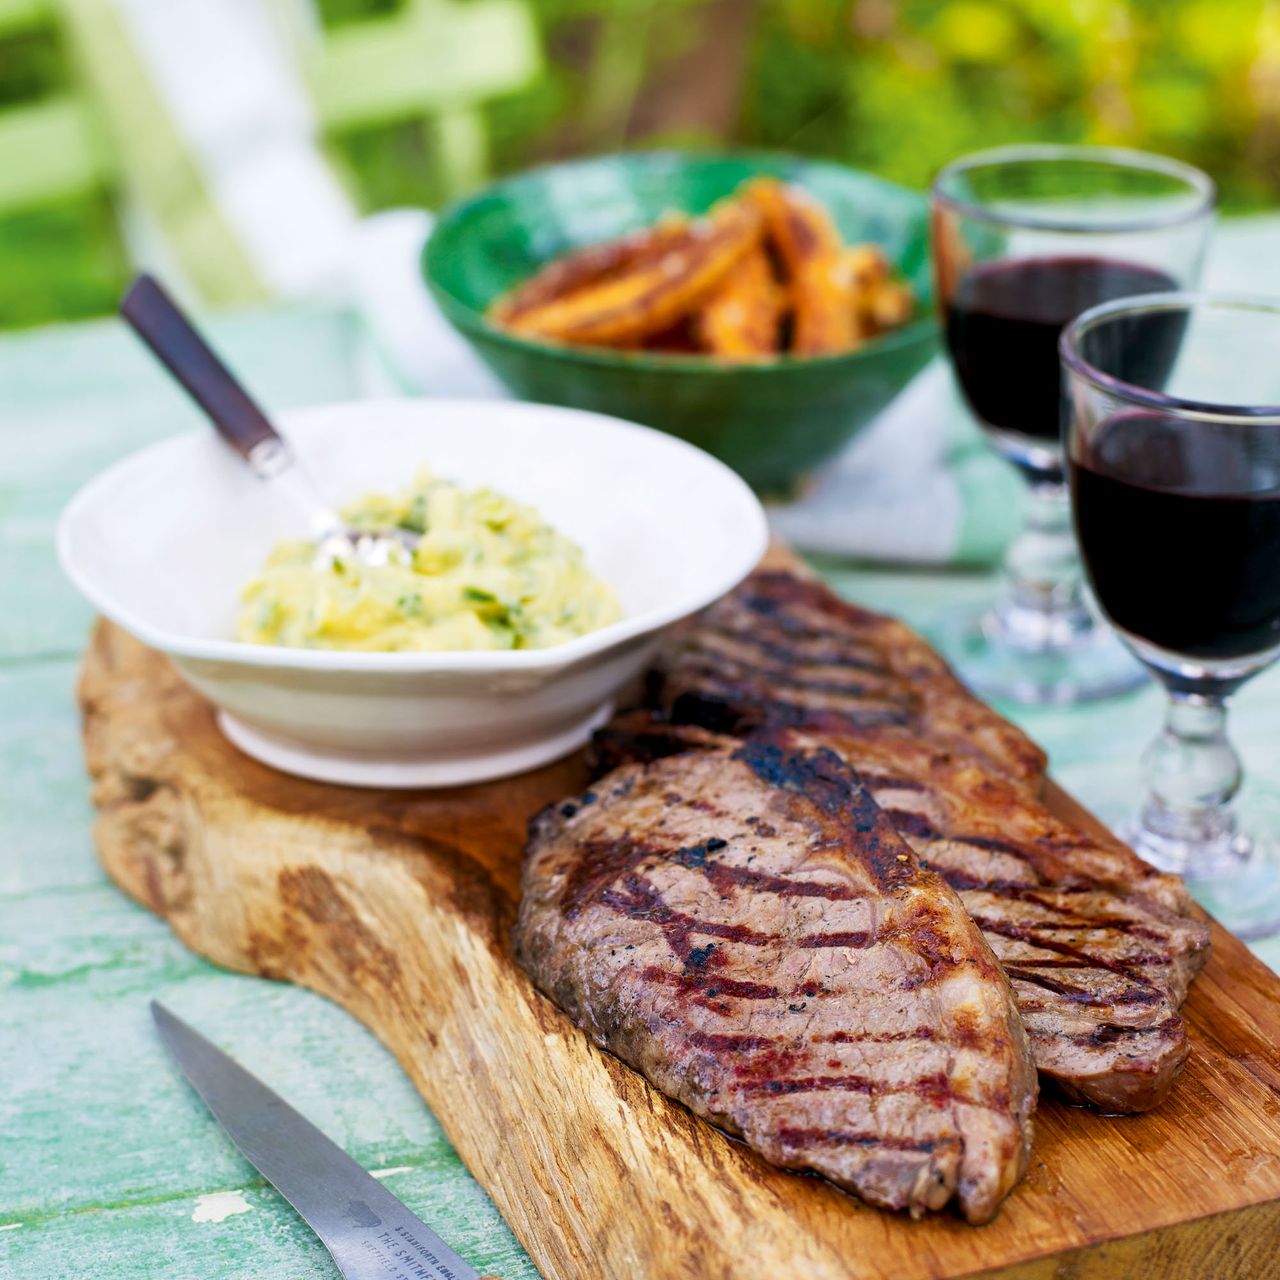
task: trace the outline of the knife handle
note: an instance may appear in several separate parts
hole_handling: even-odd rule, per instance
[[[208,416],[220,436],[253,465],[255,454],[269,443],[280,449],[286,446],[265,414],[232,374],[157,280],[144,273],[136,277],[119,306],[121,315]]]

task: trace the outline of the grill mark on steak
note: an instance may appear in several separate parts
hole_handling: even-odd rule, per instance
[[[582,862],[575,867],[564,894],[564,909],[571,918],[597,897],[601,890],[625,872],[649,859],[654,862],[671,861],[705,875],[717,893],[739,888],[768,892],[785,897],[812,897],[835,901],[851,901],[864,896],[848,885],[837,882],[794,880],[755,870],[748,866],[731,865],[708,858],[708,853],[724,846],[725,840],[714,838],[697,845],[665,851],[627,835],[584,847]]]
[[[778,988],[765,984],[735,979],[720,975],[708,974],[699,970],[672,972],[657,966],[647,966],[641,973],[645,981],[672,987],[689,994],[700,994],[710,998],[722,995],[749,1001],[777,1000],[782,994]]]
[[[890,807],[884,810],[900,833],[908,838],[926,842],[941,840],[989,853],[998,853],[1021,864],[1032,877],[1031,882],[1016,882],[1005,880],[984,881],[968,869],[950,868],[942,872],[955,889],[983,889],[1032,901],[1034,889],[1051,885],[1057,891],[1073,887],[1089,892],[1096,887],[1093,882],[1082,879],[1077,882],[1057,882],[1046,877],[1037,867],[1025,848],[1010,840],[958,832],[945,832],[939,829],[933,817],[918,810]],[[873,792],[881,788],[872,775],[867,784]],[[917,782],[916,792],[926,792],[929,788],[922,782]],[[884,790],[903,790],[895,784],[889,784]]]
[[[646,858],[657,856],[652,847],[625,834],[615,838],[585,843],[572,869],[562,896],[562,905],[566,915],[572,918],[581,912],[600,892],[625,872],[630,870]]]
[[[777,946],[780,934],[759,932],[744,924],[728,924],[702,919],[671,908],[652,884],[642,877],[628,872],[622,875],[622,890],[607,886],[585,898],[579,885],[565,889],[566,915],[574,916],[591,901],[597,901],[624,916],[654,924],[661,930],[673,954],[684,962],[684,986],[695,986],[694,979],[712,964],[714,944],[695,948],[691,943],[692,935],[699,934],[751,946]],[[668,858],[689,869],[705,872],[713,882],[739,870],[706,860],[707,848],[724,848],[726,841],[714,839],[667,854],[646,849],[640,857]],[[861,930],[842,933],[814,934],[799,937],[790,944],[801,949],[865,948],[884,935]],[[724,980],[712,982],[708,995],[724,994],[749,999],[774,998],[779,989],[743,985]],[[795,896],[796,882],[770,876],[765,884],[757,874],[752,886],[787,896]],[[790,993],[796,997],[817,998],[819,989],[806,985]],[[841,886],[802,885],[801,889],[837,889]],[[592,882],[599,886],[599,874],[593,863]],[[918,936],[927,939],[933,935],[926,931]],[[901,862],[894,869],[901,877]]]
[[[762,572],[709,611],[674,650],[663,657],[651,687],[668,720],[747,737],[773,724],[784,723],[851,762],[918,856],[958,891],[1013,977],[1038,1064],[1069,1096],[1111,1110],[1144,1110],[1163,1100],[1189,1049],[1177,1010],[1207,955],[1207,931],[1178,879],[1157,873],[1119,844],[1087,837],[1049,814],[1025,787],[1036,776],[1035,749],[951,683],[940,660],[899,624],[844,604],[823,587],[794,575]],[[882,641],[885,670],[921,695],[911,739],[889,726],[864,724],[842,695],[805,692],[792,677],[821,681],[824,674],[812,654]],[[678,750],[683,728],[614,730],[613,756],[626,757],[625,735],[676,738],[663,746],[639,745],[640,752]],[[767,660],[751,665],[750,654],[768,645]],[[909,655],[893,654],[890,637]],[[1126,1027],[1123,1036],[1099,1028]]]
[[[873,1097],[884,1097],[899,1094],[914,1094],[937,1108],[954,1101],[962,1101],[969,1105],[984,1106],[993,1105],[984,1100],[969,1099],[950,1087],[947,1076],[939,1072],[923,1077],[899,1082],[885,1081],[863,1075],[815,1076],[757,1081],[744,1085],[744,1092],[777,1095],[791,1095],[800,1093],[851,1092]]]
[[[715,1053],[730,1053],[749,1052],[760,1049],[768,1049],[776,1046],[778,1042],[768,1037],[743,1034],[709,1033],[695,1028],[687,1033],[688,1042],[695,1047],[705,1049]]]
[[[1122,992],[1103,996],[1084,988],[1074,986],[1033,971],[1031,967],[1006,962],[1004,966],[1006,972],[1013,980],[1028,982],[1065,997],[1074,1003],[1107,1007],[1118,1005],[1151,1005],[1159,1003],[1163,998],[1161,993],[1153,987],[1134,984]]]
[[[855,949],[866,948],[876,936],[865,930],[858,931],[838,932],[811,935],[797,939],[795,945],[801,948],[822,948],[843,947]]]
[[[1036,1081],[1008,982],[952,890],[918,863],[838,754],[777,733],[748,742],[731,740],[698,751],[623,764],[596,784],[596,804],[555,806],[532,823],[514,939],[517,957],[539,985],[595,1039],[696,1112],[742,1138],[774,1164],[818,1171],[875,1204],[921,1213],[955,1199],[972,1222],[990,1218],[1025,1166]],[[747,816],[728,826],[713,813],[725,810]]]
[[[1155,1025],[1137,1028],[1109,1023],[1101,1023],[1086,1033],[1080,1033],[1076,1038],[1081,1045],[1100,1046],[1126,1041],[1134,1036],[1147,1037],[1177,1038],[1183,1031],[1182,1019],[1177,1015],[1172,1015]]]
[[[1170,934],[1118,917],[1067,917],[1051,921],[1037,921],[1033,929],[1036,934],[1045,931],[1108,932],[1112,931],[1126,933],[1132,937],[1150,941],[1168,943]],[[1149,958],[1152,962],[1167,963],[1175,958],[1171,951],[1166,950]],[[1025,902],[1037,902],[1036,896],[1028,894],[1019,894],[1018,899]],[[1044,901],[1040,901],[1047,908],[1057,910]]]
[[[902,1137],[883,1137],[873,1133],[844,1131],[833,1129],[811,1128],[795,1128],[784,1126],[778,1132],[779,1141],[785,1146],[799,1148],[820,1144],[842,1146],[881,1147],[890,1150],[925,1154],[934,1152],[941,1148],[952,1148],[958,1145],[958,1140],[950,1138],[939,1140],[919,1140]]]
[[[757,1095],[784,1096],[808,1093],[847,1092],[860,1094],[870,1098],[887,1098],[899,1095],[913,1095],[938,1110],[953,1103],[998,1111],[1008,1107],[1008,1098],[998,1095],[990,1099],[973,1097],[951,1087],[945,1073],[939,1072],[924,1077],[895,1083],[860,1075],[822,1076],[756,1081],[742,1087],[744,1092]]]
[[[779,697],[765,707],[741,708],[727,697],[716,697],[714,686],[709,684],[707,692],[702,694],[680,693],[673,703],[673,718],[726,732],[770,726],[812,727],[829,726],[835,730],[853,728],[864,730],[910,728],[917,718],[908,710],[875,704],[844,709],[838,714]]]
[[[745,924],[729,924],[702,919],[671,908],[650,882],[636,875],[628,875],[623,879],[624,891],[606,887],[597,899],[622,915],[656,924],[664,932],[673,953],[690,964],[693,951],[706,949],[691,947],[690,940],[695,933],[754,946],[770,945],[776,942],[776,936],[758,932]],[[711,954],[709,950],[692,962],[694,968],[703,968],[710,962]]]
[[[926,840],[937,838],[938,833],[931,819],[926,814],[897,808],[886,808],[885,812],[903,837],[915,837]],[[878,785],[872,780],[868,780],[868,787]],[[893,785],[892,790],[897,791],[902,789]]]
[[[898,709],[906,716],[918,710],[919,698],[909,690],[892,687],[886,689],[884,685],[851,679],[819,678],[798,674],[795,669],[784,669],[762,663],[752,668],[762,678],[784,683],[788,689],[805,693],[831,694],[852,699],[864,699]],[[704,673],[711,679],[716,679],[715,652],[703,650],[701,655],[705,661]],[[865,674],[887,674],[883,669],[845,663],[839,669],[856,669]],[[805,654],[805,662],[812,661],[811,655]]]
[[[1026,942],[1039,949],[1052,951],[1086,965],[1130,978],[1142,985],[1155,988],[1155,984],[1134,974],[1144,966],[1168,964],[1173,957],[1170,952],[1142,953],[1127,956],[1123,964],[1103,956],[1090,953],[1081,948],[1042,935],[1042,924],[1024,925],[994,919],[972,911],[971,915],[980,928],[989,934],[993,933],[1009,939]],[[1103,931],[1103,926],[1094,926],[1099,932]]]
[[[769,892],[782,897],[813,897],[835,902],[856,900],[864,896],[850,887],[837,883],[789,880],[745,867],[713,862],[702,868],[715,889],[722,892],[726,889],[736,887]]]
[[[817,643],[805,646],[804,657],[807,664],[880,676],[892,675],[890,669],[884,662],[873,657],[854,654],[824,642],[822,637],[816,635],[811,638]],[[795,642],[785,644],[772,641],[763,635],[744,636],[735,631],[721,630],[715,633],[728,638],[763,655],[784,671],[796,658]]]
[[[932,1040],[936,1038],[933,1028],[924,1024],[911,1029],[885,1032],[872,1034],[868,1033],[854,1033],[841,1030],[820,1038],[822,1042],[837,1044],[870,1043],[893,1043],[914,1039]]]
[[[627,876],[626,894],[607,889],[596,899],[630,918],[642,918],[657,924],[664,930],[675,954],[706,949],[688,948],[688,941],[695,933],[751,946],[776,946],[781,939],[779,934],[757,931],[744,924],[727,924],[703,919],[672,909],[650,883],[634,876]],[[803,949],[823,949],[837,947],[862,949],[878,940],[879,935],[866,931],[850,931],[842,933],[818,933],[795,938],[790,945]],[[721,864],[682,864],[707,870],[713,882],[733,870]],[[695,962],[696,968],[708,964],[710,956],[705,956]],[[770,891],[770,886],[756,883],[755,887]],[[796,896],[782,889],[779,896]]]

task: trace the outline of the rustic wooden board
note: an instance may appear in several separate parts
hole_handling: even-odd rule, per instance
[[[208,707],[157,657],[108,624],[98,624],[82,679],[86,751],[100,813],[96,838],[104,867],[129,894],[164,917],[189,947],[228,967],[302,983],[336,1000],[372,1028],[397,1056],[457,1148],[549,1279],[758,1280],[762,1276],[891,1280],[982,1275],[1034,1280],[1153,1276],[1168,1280],[1274,1276],[1280,1264],[1280,979],[1216,926],[1213,957],[1186,1007],[1194,1054],[1169,1103],[1146,1117],[1107,1118],[1047,1101],[1039,1109],[1033,1168],[994,1224],[975,1230],[946,1215],[920,1223],[871,1210],[817,1179],[780,1173],[652,1089],[640,1077],[595,1048],[531,987],[508,954],[525,820],[537,807],[584,782],[580,760],[565,761],[518,779],[450,792],[382,793],[327,787],[286,777],[244,758],[218,734]],[[1093,821],[1056,790],[1054,807],[1081,821]]]

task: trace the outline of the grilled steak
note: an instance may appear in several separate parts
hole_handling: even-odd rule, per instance
[[[534,979],[591,1037],[697,1113],[742,1138],[773,1164],[817,1171],[875,1205],[919,1214],[955,1199],[970,1222],[988,1221],[1026,1166],[1036,1085],[1025,1036],[1006,978],[951,888],[920,865],[842,759],[783,731],[620,765],[583,796],[543,811],[531,825],[515,939],[517,957]]]
[[[764,725],[783,725],[868,740],[926,740],[936,747],[975,757],[993,770],[1036,789],[1044,777],[1045,755],[1025,734],[973,697],[959,682],[938,654],[903,623],[844,602],[819,582],[789,571],[757,571],[740,587],[708,610],[655,670],[655,698],[679,720],[734,734]]]
[[[1039,1068],[1067,1095],[1111,1111],[1144,1111],[1164,1099],[1189,1050],[1179,1011],[1190,981],[1207,959],[1208,933],[1179,878],[1158,873],[1117,842],[1089,838],[1049,813],[1027,786],[1042,755],[993,713],[980,716],[931,649],[900,624],[895,670],[921,672],[924,687],[911,702],[913,681],[904,674],[898,703],[916,710],[897,724],[866,712],[878,695],[848,693],[858,676],[837,679],[841,653],[862,662],[867,647],[856,621],[865,616],[816,582],[784,573],[759,573],[708,613],[661,664],[653,687],[671,719],[739,733],[774,722],[800,726],[806,736],[829,746],[855,767],[905,839],[956,888],[1011,977]],[[886,635],[886,620],[867,615],[876,634]],[[881,666],[894,661],[885,643]],[[815,675],[820,651],[826,676]]]

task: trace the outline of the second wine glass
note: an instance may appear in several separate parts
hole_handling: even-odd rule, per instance
[[[1215,205],[1215,185],[1198,169],[1162,157],[1112,148],[1024,146],[993,149],[960,159],[943,169],[933,187],[933,250],[937,290],[951,360],[965,398],[996,449],[1022,472],[1030,490],[1025,527],[1005,557],[1006,585],[1000,599],[977,615],[952,618],[937,634],[941,646],[973,687],[986,694],[1026,703],[1072,703],[1114,695],[1141,683],[1144,673],[1098,618],[1086,597],[1071,527],[1061,447],[1064,402],[1057,351],[1060,332],[1080,312],[1101,302],[1140,293],[1192,286],[1197,283]],[[1159,386],[1162,364],[1176,353],[1151,349],[1148,383]]]
[[[1280,300],[1173,293],[1118,300],[1086,311],[1066,329],[1061,346],[1073,404],[1067,443],[1076,527],[1086,569],[1100,605],[1126,643],[1169,691],[1166,724],[1143,758],[1147,796],[1120,833],[1149,863],[1184,875],[1201,903],[1242,938],[1280,933],[1280,864],[1274,839],[1280,824],[1273,788],[1257,788],[1242,823],[1237,810],[1243,766],[1225,731],[1227,698],[1280,658],[1280,342]],[[1150,382],[1154,352],[1161,353],[1159,386]]]

